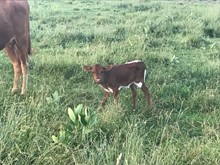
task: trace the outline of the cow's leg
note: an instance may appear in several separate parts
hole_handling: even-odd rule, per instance
[[[151,99],[148,88],[147,87],[143,82],[143,84],[141,88],[142,92],[143,90],[144,95],[148,102],[148,105],[152,106],[151,105]]]
[[[26,51],[20,51],[19,54],[20,52],[21,66],[23,76],[22,87],[21,94],[25,94],[27,88],[28,74],[29,63],[28,56]]]
[[[105,104],[109,95],[109,92],[104,91],[106,92],[104,93],[102,101],[100,106],[99,109],[100,110]]]
[[[136,105],[136,90],[134,84],[130,85],[130,86],[132,94],[133,108],[134,112],[135,111]]]
[[[19,85],[18,85],[21,73],[21,64],[19,59],[16,53],[15,46],[13,45],[9,45],[11,46],[8,46],[5,48],[6,52],[8,55],[8,56],[10,59],[14,69],[14,80],[13,84],[12,93],[16,92],[19,88]]]

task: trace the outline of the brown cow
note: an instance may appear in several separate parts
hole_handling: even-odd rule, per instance
[[[135,61],[128,62],[124,64],[111,66],[103,67],[101,65],[97,64],[91,67],[92,66],[84,66],[84,69],[92,74],[94,81],[102,87],[105,91],[102,102],[100,107],[104,106],[105,102],[106,102],[109,95],[109,93],[113,93],[114,99],[117,103],[119,91],[122,87],[129,88],[131,89],[133,98],[133,108],[135,111],[136,103],[136,93],[135,86],[139,87],[143,91],[144,95],[147,100],[149,105],[151,104],[151,100],[148,88],[145,84],[146,69],[144,63],[138,60],[137,60]]]
[[[28,71],[29,62],[28,58],[28,54],[30,54],[31,45],[30,41],[29,24],[29,5],[27,1],[28,0],[0,0],[0,50],[5,49],[13,65],[14,71],[14,81],[12,91],[13,92],[17,91],[19,89],[19,85],[18,85],[20,77],[22,72],[23,76],[23,80],[22,85],[21,94],[25,93],[27,87]]]

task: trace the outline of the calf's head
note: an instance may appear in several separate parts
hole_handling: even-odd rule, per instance
[[[97,64],[96,64],[92,66],[84,66],[83,68],[87,71],[91,73],[94,81],[98,84],[106,83],[105,82],[105,77],[106,71],[107,71],[112,67],[110,66],[102,67],[101,65]]]

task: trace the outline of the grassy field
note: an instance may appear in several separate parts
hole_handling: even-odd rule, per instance
[[[60,164],[71,165],[171,165],[220,165],[220,25],[220,4],[216,2],[196,1],[129,1],[63,0],[29,0],[31,12],[30,17],[32,46],[33,52],[30,58],[30,67],[28,89],[26,96],[10,95],[13,77],[13,69],[7,56],[2,50],[0,56],[0,164],[26,165],[35,164],[43,165]],[[90,65],[97,63],[104,65],[122,63],[137,59],[144,61],[148,68],[147,84],[150,90],[154,104],[153,108],[149,108],[140,89],[138,92],[136,113],[132,111],[131,97],[130,90],[122,90],[119,99],[119,104],[115,105],[110,97],[103,111],[96,112],[103,94],[102,89],[92,81],[91,75],[83,70],[83,65]],[[79,104],[83,104],[82,111],[86,110],[98,120],[87,127],[76,118],[78,123],[74,123],[68,114],[68,109],[74,110]],[[65,139],[55,143],[53,136],[58,138]],[[83,111],[79,116],[84,117]],[[65,132],[65,137],[61,134]]]

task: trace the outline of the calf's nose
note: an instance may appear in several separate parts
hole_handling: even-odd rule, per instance
[[[97,83],[100,83],[100,79],[95,79],[96,84]]]

